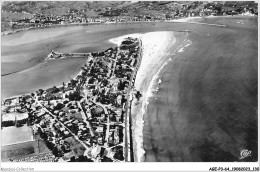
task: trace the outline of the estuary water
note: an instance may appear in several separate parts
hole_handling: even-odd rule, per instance
[[[185,161],[189,162],[208,161],[239,161],[240,150],[247,149],[252,151],[252,155],[242,161],[257,161],[257,119],[257,48],[258,44],[257,25],[257,18],[251,17],[232,17],[224,18],[201,19],[203,23],[225,24],[225,27],[184,23],[146,23],[124,24],[99,25],[76,27],[68,27],[33,30],[2,36],[1,69],[1,99],[38,90],[40,88],[46,88],[66,82],[75,76],[86,59],[61,59],[47,62],[43,59],[53,50],[64,52],[88,52],[104,50],[114,45],[108,42],[109,39],[132,33],[143,33],[155,31],[169,31],[180,32],[190,30],[188,37],[192,44],[174,55],[169,63],[158,73],[158,88],[149,99],[149,103],[144,118],[144,127],[143,134],[145,155],[143,161]],[[37,34],[38,38],[32,38]]]

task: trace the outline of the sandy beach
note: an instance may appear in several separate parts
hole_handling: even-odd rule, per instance
[[[118,38],[113,40],[116,45],[122,35],[131,35],[142,39],[143,45],[143,59],[136,78],[135,88],[143,94],[139,102],[133,102],[132,108],[133,119],[133,135],[136,161],[150,161],[154,162],[163,161],[180,162],[223,161],[227,162],[238,161],[240,147],[252,151],[251,161],[257,160],[257,91],[257,17],[237,16],[235,17],[222,17],[202,18],[197,21],[205,24],[197,24],[186,22],[176,22],[119,24],[102,26],[87,26],[83,29],[37,41],[13,46],[6,44],[2,46],[2,74],[19,69],[25,70],[1,77],[1,87],[2,98],[28,93],[42,88],[46,88],[66,82],[77,75],[85,59],[66,59],[56,60],[46,64],[41,62],[52,49],[63,52],[86,52],[101,51],[113,46],[108,40],[112,38]],[[5,39],[13,39],[13,35],[19,39],[25,32],[20,32],[5,36]],[[216,25],[225,25],[228,27],[220,27]]]
[[[228,162],[238,160],[239,148],[246,144],[253,149],[255,149],[257,139],[255,129],[253,129],[256,124],[250,120],[257,118],[254,109],[249,108],[254,105],[255,96],[251,96],[251,91],[254,92],[256,75],[254,62],[257,58],[255,47],[255,39],[251,39],[256,27],[255,23],[247,18],[231,17],[213,17],[209,19],[199,19],[203,24],[197,24],[186,22],[179,22],[184,24],[183,31],[188,30],[192,33],[182,32],[155,32],[143,34],[135,34],[125,35],[124,37],[131,36],[141,38],[143,42],[143,57],[142,62],[137,74],[135,85],[136,90],[142,91],[143,96],[139,102],[133,102],[132,107],[133,133],[135,161],[158,162],[174,161],[179,162],[219,161],[220,160]],[[252,135],[252,141],[246,141],[247,135]],[[243,81],[246,77],[251,81],[245,85]],[[237,125],[232,125],[235,121],[238,122],[238,118],[243,120]],[[112,40],[116,43],[123,38],[121,37]],[[248,117],[242,115],[247,110]],[[245,51],[240,48],[246,46],[247,50]],[[222,25],[227,25],[228,27],[218,27]],[[240,39],[235,39],[239,33]],[[240,91],[243,94],[233,94]],[[235,47],[232,41],[236,41]],[[254,134],[248,134],[251,130]],[[250,31],[246,29],[251,26]],[[246,62],[244,57],[248,57]],[[252,65],[251,70],[248,65]],[[228,106],[232,104],[232,109]],[[222,142],[223,138],[227,142]],[[242,124],[245,119],[247,122]],[[234,96],[238,98],[233,99]],[[234,127],[227,127],[230,125]]]
[[[151,97],[154,90],[154,85],[157,79],[158,75],[157,75],[164,66],[170,61],[171,61],[173,56],[190,43],[187,39],[187,33],[177,33],[166,31],[161,31],[159,32],[150,32],[143,34],[138,33],[134,34],[125,35],[117,38],[110,39],[109,41],[115,44],[120,44],[123,39],[127,37],[131,37],[138,38],[142,40],[143,48],[143,52],[141,64],[136,76],[135,85],[134,85],[136,90],[141,91],[142,97],[138,103],[135,99],[132,104],[132,111],[133,135],[135,155],[135,161],[140,162],[144,160],[143,157],[145,152],[143,146],[143,135],[144,115],[146,112],[149,97]]]

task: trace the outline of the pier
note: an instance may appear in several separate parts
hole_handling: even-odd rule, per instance
[[[59,52],[52,50],[50,54],[47,56],[46,60],[60,59],[69,58],[83,58],[90,57],[91,55],[91,53],[65,53]]]

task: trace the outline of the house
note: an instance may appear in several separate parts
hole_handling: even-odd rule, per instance
[[[100,153],[101,149],[101,146],[97,145],[92,149],[91,149],[90,153],[91,153],[92,158],[97,158],[97,157]]]
[[[99,133],[103,133],[104,131],[104,126],[102,125],[103,126],[99,126],[96,128],[96,132]]]

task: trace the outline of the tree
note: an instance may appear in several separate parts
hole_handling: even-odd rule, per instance
[[[87,75],[87,71],[85,71],[85,68],[82,73],[82,76],[86,76]]]
[[[63,92],[64,94],[65,90],[65,83],[63,81],[63,88],[62,86]]]
[[[39,94],[42,95],[44,91],[43,89],[39,89]]]
[[[80,93],[76,91],[77,92],[70,93],[68,97],[70,101],[79,101],[81,98]]]
[[[54,99],[56,97],[51,93],[47,93],[45,97],[45,100],[49,101]]]
[[[76,81],[73,79],[71,79],[70,82],[72,87],[76,86],[77,81]]]
[[[139,100],[142,95],[139,90],[138,92],[137,90],[137,93],[135,95],[136,98],[139,102]]]
[[[55,86],[53,86],[53,87],[46,90],[48,93],[54,93],[52,94],[59,92],[60,91],[59,88],[58,88]]]
[[[59,110],[63,108],[65,106],[61,103],[58,103],[54,108],[54,110]]]

